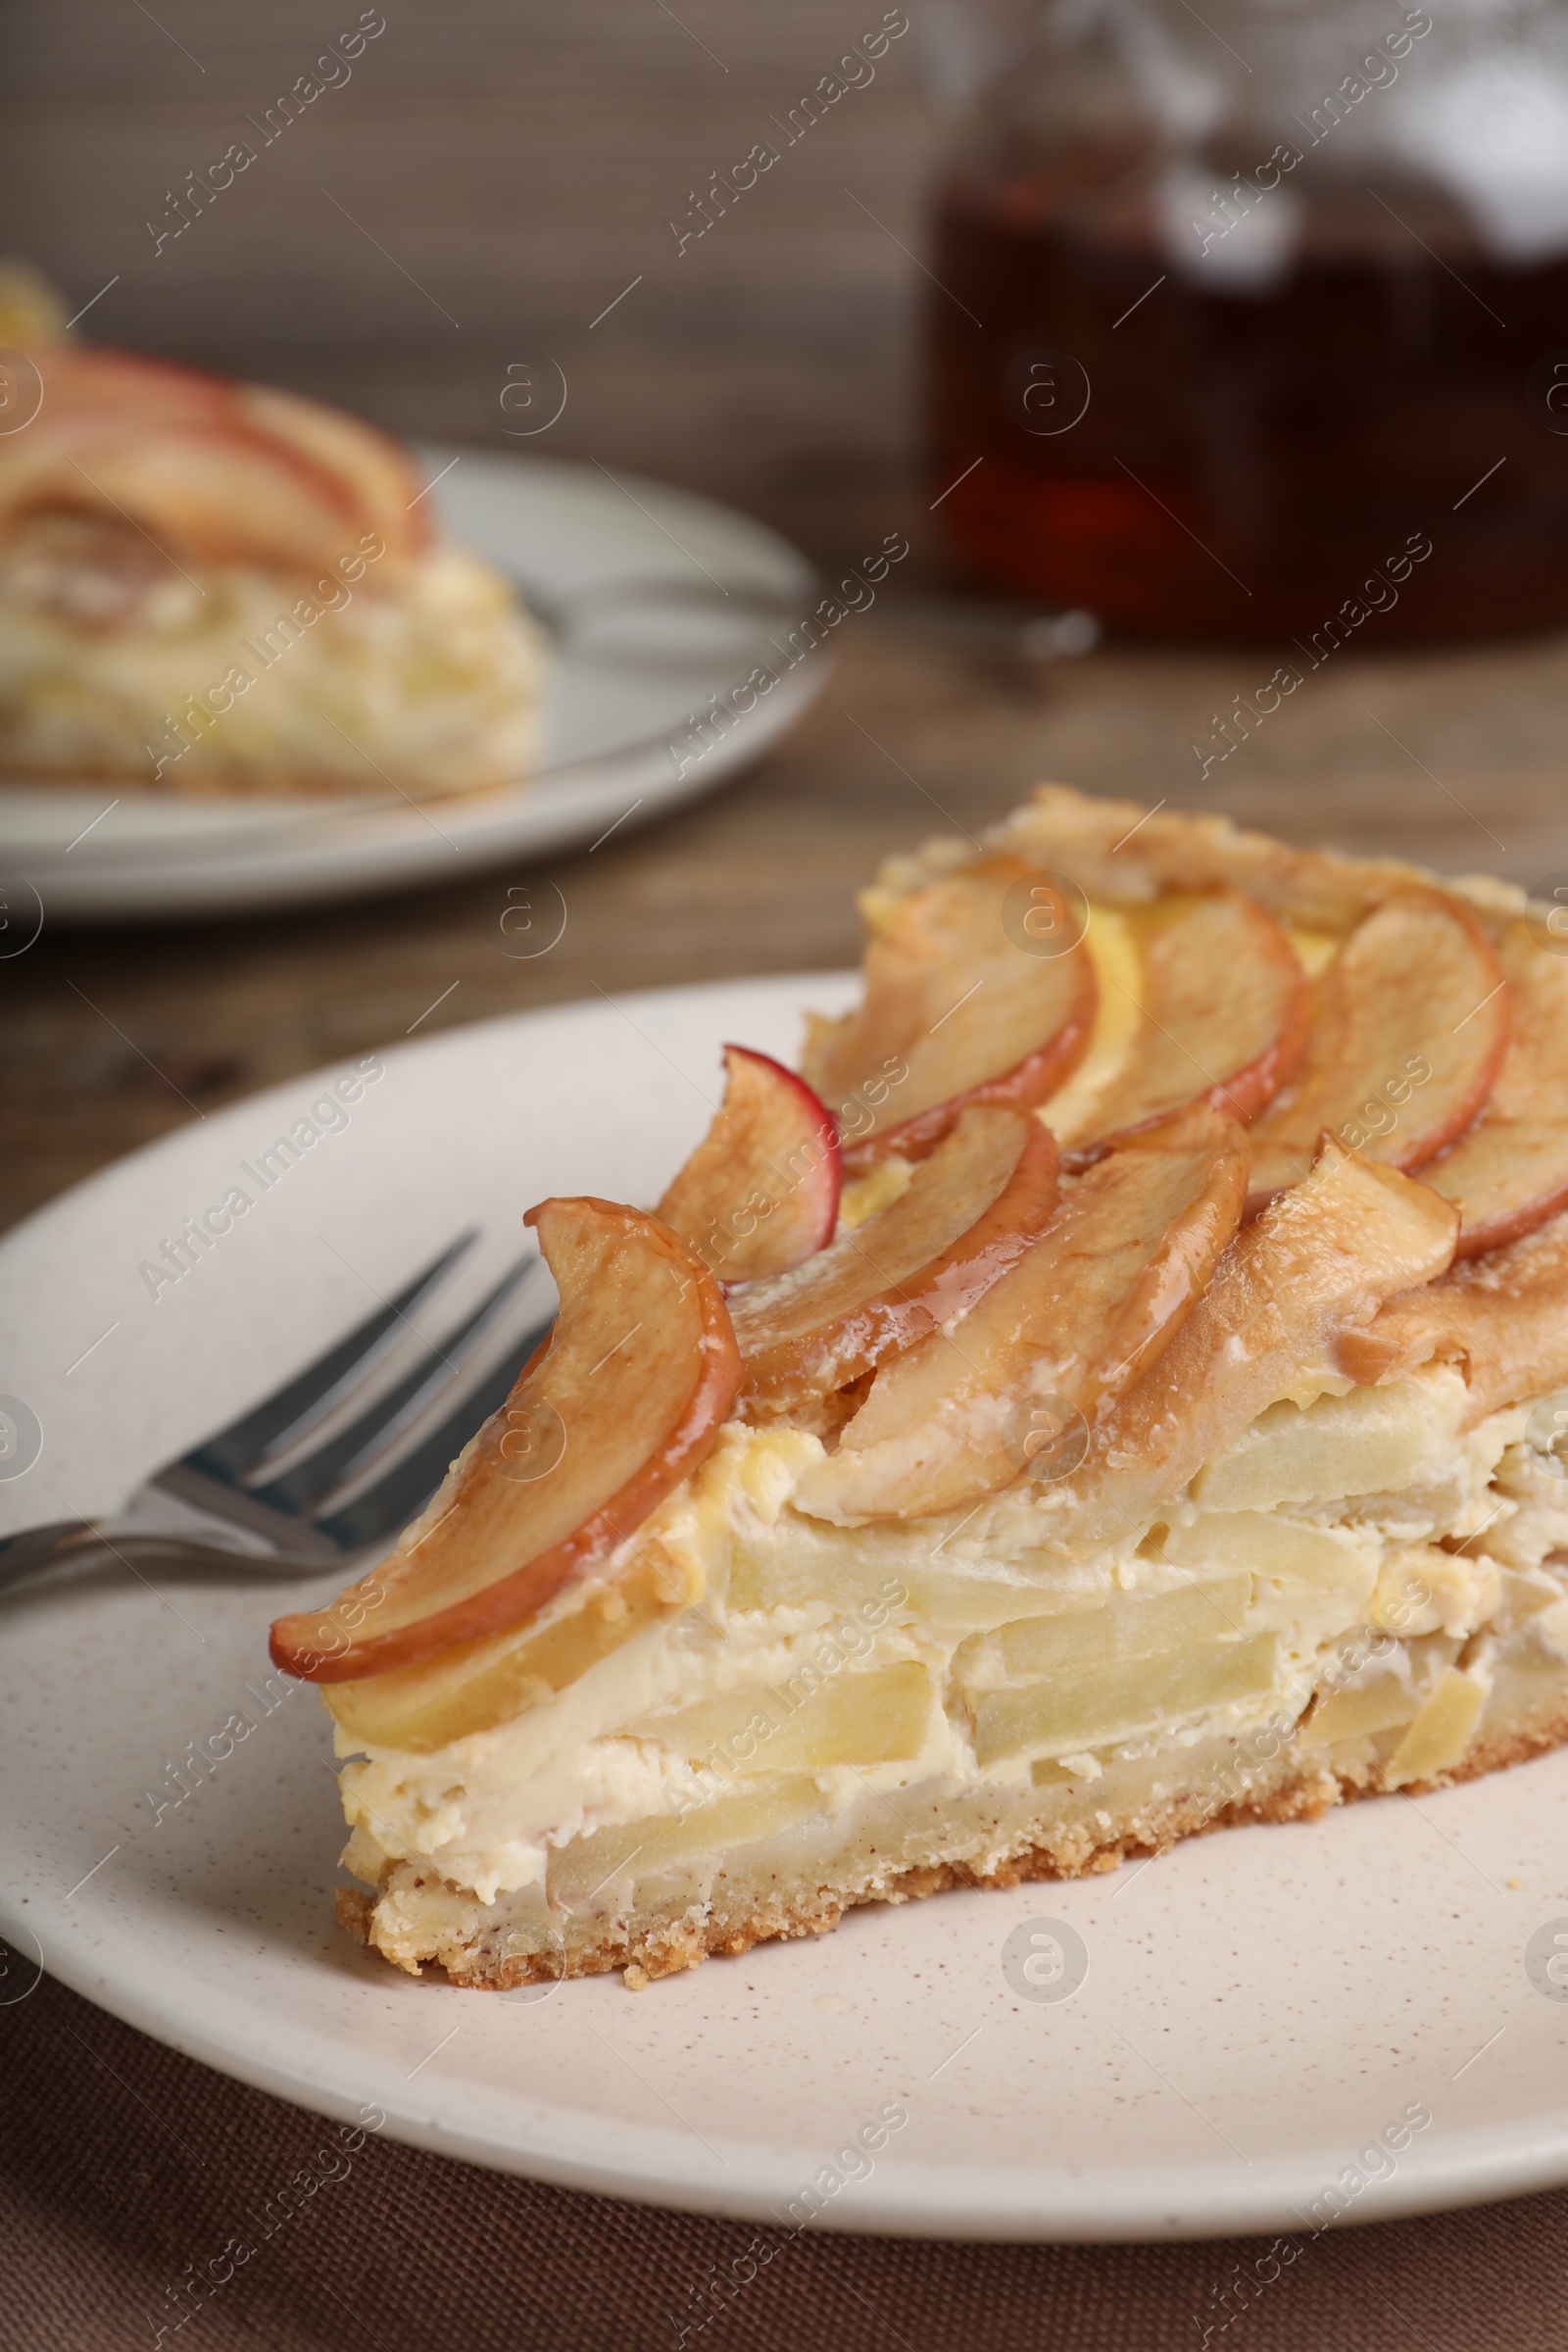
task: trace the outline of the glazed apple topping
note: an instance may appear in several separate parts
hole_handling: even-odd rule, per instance
[[[422,497],[423,484],[406,446],[360,416],[330,405],[269,386],[240,382],[233,386],[234,415],[240,426],[263,437],[270,446],[293,453],[342,484],[363,523],[378,531],[386,542],[386,562],[395,564],[419,553],[435,537],[435,523]]]
[[[531,1214],[563,1298],[557,1328],[391,1559],[333,1609],[280,1619],[272,1655],[287,1671],[343,1687],[344,1723],[427,1744],[516,1710],[561,1668],[554,1619],[530,1623],[563,1587],[611,1555],[616,1604],[565,1645],[595,1657],[682,1601],[682,1582],[643,1523],[709,1449],[725,1415],[812,1432],[824,1443],[794,1488],[795,1508],[837,1525],[936,1516],[1021,1486],[1039,1499],[1047,1549],[1092,1549],[1177,1495],[1261,1411],[1317,1365],[1371,1379],[1426,1331],[1373,1320],[1381,1304],[1435,1281],[1453,1258],[1519,1236],[1568,1204],[1568,967],[1515,923],[1498,954],[1467,905],[1437,887],[1396,887],[1361,915],[1313,985],[1275,920],[1235,888],[1202,882],[1121,910],[1138,961],[1138,1018],[1103,1081],[1086,1071],[1059,1161],[1048,1104],[1087,1051],[1097,1006],[1095,968],[1065,894],[1022,859],[997,857],[900,894],[870,893],[864,1002],[842,1021],[815,1024],[804,1080],[751,1048],[727,1047],[723,1103],[653,1215],[590,1199],[553,1200]],[[880,1204],[843,1219],[842,1164]],[[1059,920],[1033,931],[1019,918],[1044,891]]]
[[[742,1286],[728,1299],[745,1367],[742,1410],[754,1421],[786,1415],[808,1422],[890,1352],[966,1312],[1048,1225],[1057,1200],[1056,1150],[1048,1129],[1028,1113],[976,1104],[961,1112],[954,1129],[915,1169],[904,1193],[790,1274]]]
[[[387,565],[395,566],[420,552],[432,536],[427,509],[414,503],[419,484],[406,452],[367,423],[313,402],[115,350],[58,342],[36,353],[44,399],[28,430],[0,437],[0,534],[10,536],[35,516],[89,513],[115,529],[148,532],[159,547],[200,564],[251,564],[285,572],[307,573],[357,554],[361,534],[378,534]]]
[[[1310,989],[1293,947],[1269,914],[1237,891],[1217,890],[1200,894],[1171,894],[1127,915],[1139,962],[1139,1018],[1121,1064],[1071,1128],[1058,1128],[1065,1167],[1072,1171],[1092,1163],[1115,1138],[1169,1117],[1193,1101],[1203,1101],[1249,1125],[1294,1075],[1305,1048],[1310,1014]]]
[[[685,1241],[642,1211],[588,1198],[551,1200],[528,1213],[562,1297],[558,1321],[501,1407],[460,1456],[441,1491],[393,1554],[331,1609],[283,1616],[272,1628],[271,1654],[283,1671],[325,1684],[377,1674],[497,1633],[533,1615],[561,1587],[627,1543],[658,1503],[706,1455],[740,1387],[740,1360],[719,1286]]]
[[[1067,1485],[1055,1489],[1054,1545],[1070,1553],[1086,1552],[1148,1521],[1174,1498],[1261,1413],[1305,1377],[1339,1362],[1346,1341],[1372,1328],[1382,1303],[1444,1276],[1451,1261],[1458,1217],[1431,1189],[1326,1138],[1309,1175],[1239,1234],[1222,1256],[1200,1300],[1157,1362],[1093,1434],[1085,1460]]]
[[[428,1753],[454,1740],[504,1723],[562,1690],[644,1630],[676,1614],[688,1598],[685,1580],[656,1539],[640,1538],[613,1575],[584,1593],[582,1605],[536,1625],[532,1617],[400,1667],[323,1686],[326,1702],[335,1720],[358,1743]]]
[[[1568,1311],[1568,1216],[1560,1215],[1524,1234],[1498,1256],[1460,1260],[1426,1288],[1413,1282],[1384,1303],[1368,1327],[1351,1332],[1336,1350],[1341,1369],[1355,1381],[1370,1386],[1396,1370],[1409,1370],[1437,1360],[1458,1366],[1467,1386],[1466,1428],[1523,1395],[1548,1395],[1565,1385],[1562,1335]]]
[[[1250,1131],[1252,1207],[1304,1177],[1325,1130],[1368,1156],[1410,1174],[1462,1133],[1486,1102],[1506,1051],[1510,1025],[1508,990],[1496,954],[1475,915],[1459,900],[1432,889],[1395,893],[1361,920],[1316,982],[1311,1032],[1299,1076],[1260,1116]]]
[[[916,1159],[935,1147],[967,1105],[984,1102],[1026,1110],[1042,1102],[1072,1074],[1089,1045],[1098,997],[1093,961],[1055,882],[1019,859],[994,857],[897,899],[869,892],[862,901],[871,933],[864,959],[865,996],[858,1008],[838,1021],[814,1021],[805,1061],[806,1076],[838,1116],[847,1167],[858,1171],[890,1152]]]
[[[657,1205],[659,1218],[692,1244],[714,1274],[726,1284],[784,1274],[830,1243],[837,1221],[841,1183],[841,1157],[834,1117],[804,1080],[764,1054],[731,1045],[725,1048],[726,1090],[712,1125]]]
[[[1238,1226],[1248,1182],[1244,1132],[1230,1116],[1200,1103],[1105,1154],[1066,1193],[1049,1226],[961,1319],[898,1353],[879,1370],[863,1405],[844,1430],[836,1453],[808,1473],[797,1495],[800,1508],[837,1522],[927,1516],[1004,1488],[1038,1470],[1041,1442],[1055,1458],[1144,1374],[1180,1329]]]
[[[1541,945],[1523,919],[1510,925],[1500,953],[1513,1018],[1511,1039],[1484,1109],[1472,1129],[1423,1169],[1423,1180],[1460,1210],[1462,1223],[1456,1255],[1467,1259],[1520,1238],[1568,1206],[1568,958]]]

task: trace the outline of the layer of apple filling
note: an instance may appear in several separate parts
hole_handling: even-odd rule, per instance
[[[849,1902],[1028,1866],[1077,1872],[1237,1810],[1314,1811],[1346,1788],[1396,1788],[1502,1758],[1558,1723],[1568,1702],[1568,1485],[1555,1444],[1568,1418],[1568,1392],[1497,1412],[1463,1434],[1466,1389],[1450,1366],[1371,1390],[1336,1381],[1310,1398],[1276,1402],[1148,1526],[1074,1563],[1030,1545],[1049,1521],[1049,1493],[998,1495],[963,1522],[838,1529],[801,1515],[790,1497],[823,1448],[809,1433],[727,1428],[702,1470],[653,1517],[629,1565],[560,1597],[532,1625],[422,1665],[329,1689],[345,1769],[351,1869],[381,1887],[369,1933],[388,1958],[514,1975],[615,1957],[629,1917],[656,1967],[661,1933],[675,1964],[688,1938],[818,1927]]]

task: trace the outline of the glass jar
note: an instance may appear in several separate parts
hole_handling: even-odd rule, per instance
[[[959,557],[986,583],[1033,600],[1090,607],[1113,625],[1180,640],[1306,637],[1352,606],[1381,642],[1529,630],[1568,621],[1568,8],[1546,0],[953,0],[939,22],[938,70],[959,115],[937,203],[927,292],[933,496]]]

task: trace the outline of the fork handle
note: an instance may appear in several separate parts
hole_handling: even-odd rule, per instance
[[[137,1489],[122,1508],[93,1520],[81,1517],[41,1525],[0,1540],[0,1592],[20,1577],[51,1569],[95,1549],[125,1559],[125,1552],[155,1547],[161,1556],[189,1564],[287,1576],[312,1575],[335,1564],[342,1554],[308,1521],[290,1519],[265,1509],[240,1490],[221,1487],[181,1462]]]
[[[42,1525],[0,1540],[0,1584],[43,1566],[52,1566],[94,1547],[98,1539],[98,1523],[90,1520],[73,1519]]]
[[[97,1519],[76,1518],[26,1529],[0,1541],[0,1592],[24,1575],[50,1570],[91,1551],[103,1551],[124,1560],[122,1544],[137,1550],[154,1544],[161,1555],[193,1564],[298,1574],[317,1571],[333,1556],[324,1546],[312,1544],[306,1556],[296,1560],[242,1527],[221,1520],[180,1495],[150,1481],[121,1512]]]

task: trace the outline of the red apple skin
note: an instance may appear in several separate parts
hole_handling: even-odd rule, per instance
[[[727,1091],[711,1125],[659,1203],[657,1215],[691,1244],[725,1285],[786,1273],[828,1244],[836,1228],[844,1171],[834,1116],[803,1077],[767,1054],[730,1043],[724,1047]],[[736,1234],[728,1221],[751,1215],[751,1230]],[[758,1213],[759,1200],[772,1204]]]
[[[1514,920],[1499,947],[1513,1015],[1512,1034],[1491,1095],[1473,1125],[1422,1170],[1422,1180],[1461,1208],[1463,1220],[1454,1257],[1460,1260],[1489,1253],[1520,1239],[1568,1208],[1568,961],[1538,944],[1527,921]]]
[[[374,525],[386,541],[388,562],[398,563],[421,553],[438,536],[433,505],[422,500],[423,485],[412,452],[395,438],[357,415],[303,396],[243,382],[230,387],[232,413],[239,425],[255,429],[279,451],[293,454],[302,466],[319,467],[340,482],[361,519]]]
[[[1487,1254],[1532,1233],[1568,1207],[1568,1180],[1554,1192],[1539,1196],[1510,1214],[1486,1225],[1472,1227],[1462,1231],[1454,1252],[1455,1262]]]
[[[1310,1032],[1311,1008],[1310,991],[1304,980],[1293,1001],[1291,1015],[1279,1033],[1251,1063],[1204,1092],[1200,1099],[1211,1107],[1234,1117],[1247,1128],[1294,1076],[1302,1059]]]
[[[1092,960],[1082,955],[1079,992],[1072,1009],[1057,1031],[1010,1068],[886,1129],[842,1147],[845,1171],[858,1176],[895,1152],[914,1161],[925,1157],[948,1134],[964,1108],[984,1104],[1028,1111],[1039,1107],[1067,1081],[1088,1052],[1098,1007],[1098,987]]]
[[[1401,891],[1371,911],[1374,915],[1401,903],[1435,902],[1463,934],[1483,981],[1496,983],[1465,1018],[1494,1004],[1488,1045],[1474,1059],[1462,1087],[1450,1086],[1451,1099],[1444,1118],[1414,1131],[1398,1150],[1367,1155],[1406,1176],[1415,1176],[1467,1133],[1481,1118],[1506,1058],[1513,1028],[1505,976],[1494,946],[1473,910],[1461,900],[1436,890]],[[1275,1185],[1251,1189],[1246,1204],[1245,1219],[1249,1224],[1293,1185]],[[1318,1133],[1318,1152],[1335,1131],[1325,1125]],[[1332,986],[1337,968],[1331,964],[1318,987]]]
[[[1311,993],[1304,978],[1293,997],[1289,1016],[1279,1032],[1250,1063],[1197,1095],[1195,1101],[1235,1118],[1244,1128],[1250,1126],[1294,1077],[1303,1058],[1311,1027]],[[1081,1148],[1063,1148],[1060,1164],[1065,1173],[1080,1174],[1112,1148],[1162,1123],[1175,1113],[1162,1111]]]
[[[0,523],[44,511],[139,512],[156,533],[201,562],[256,562],[309,570],[354,552],[354,536],[368,525],[380,530],[390,563],[399,564],[427,545],[432,527],[427,510],[408,505],[417,486],[411,460],[391,439],[341,411],[129,352],[61,342],[36,355],[45,398],[33,428],[0,443]],[[208,460],[209,471],[181,481],[180,451]],[[212,459],[230,461],[231,479],[215,489],[210,468]],[[138,465],[138,450],[160,463]]]
[[[645,1212],[591,1197],[545,1201],[523,1219],[543,1232],[552,1210],[598,1212],[639,1229],[694,1286],[702,1332],[694,1385],[680,1413],[661,1444],[628,1481],[585,1517],[570,1535],[456,1603],[386,1631],[352,1635],[341,1648],[322,1653],[322,1629],[328,1608],[280,1617],[271,1628],[270,1650],[273,1664],[297,1679],[329,1684],[403,1666],[521,1622],[544,1605],[567,1580],[594,1565],[630,1538],[659,1503],[707,1453],[741,1386],[742,1364],[720,1287],[687,1244]],[[513,1396],[550,1352],[552,1333],[522,1370]],[[374,1571],[363,1583],[368,1592],[380,1572]],[[453,1507],[463,1500],[461,1482]],[[486,1428],[499,1424],[507,1407]]]
[[[887,1220],[904,1218],[928,1172],[941,1165],[935,1152],[922,1165],[902,1200],[855,1230],[856,1262],[872,1275],[863,1289],[804,1333],[769,1339],[744,1290],[730,1296],[747,1376],[739,1407],[742,1419],[765,1419],[833,1396],[893,1352],[963,1314],[1048,1226],[1058,1202],[1058,1156],[1052,1132],[1030,1114],[1003,1114],[1014,1116],[1022,1131],[1021,1147],[1006,1182],[966,1227],[893,1268],[872,1272]],[[814,1271],[819,1282],[830,1271],[831,1261],[820,1261]]]

